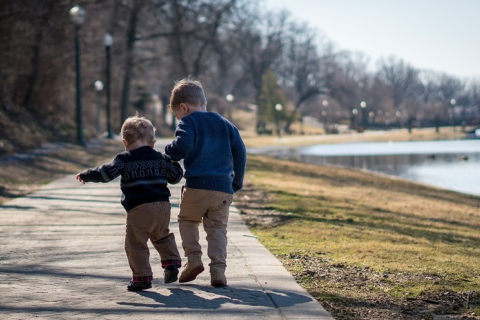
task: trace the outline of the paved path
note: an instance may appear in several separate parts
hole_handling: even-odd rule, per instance
[[[131,275],[123,248],[125,213],[119,202],[120,191],[118,181],[105,184],[81,184],[70,175],[49,184],[31,195],[8,202],[0,207],[0,319],[219,319],[333,319],[316,300],[300,287],[276,258],[260,244],[245,226],[236,208],[232,206],[228,232],[228,262],[227,272],[228,286],[224,288],[211,288],[208,268],[195,281],[185,284],[176,283],[165,285],[158,255],[151,246],[151,261],[155,277],[152,290],[136,293],[127,291],[126,286]],[[171,225],[181,252],[177,221],[180,185],[171,186],[173,211]]]

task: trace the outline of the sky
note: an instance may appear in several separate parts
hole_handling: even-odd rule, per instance
[[[427,69],[445,73],[464,79],[480,79],[480,0],[264,0],[264,8],[271,10],[287,9],[298,22],[305,22],[336,45],[337,49],[363,53],[371,59],[371,67],[375,68],[375,63],[378,59],[393,56],[403,60],[418,69]]]

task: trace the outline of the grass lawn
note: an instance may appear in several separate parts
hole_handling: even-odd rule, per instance
[[[304,164],[251,155],[248,159],[246,187],[236,195],[236,204],[254,233],[269,250],[276,255],[303,286],[329,310],[336,319],[432,319],[435,314],[457,314],[465,319],[480,319],[480,198],[434,188],[403,180],[350,169]]]

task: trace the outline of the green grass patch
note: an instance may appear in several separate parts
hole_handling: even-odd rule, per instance
[[[442,302],[446,297],[455,302],[447,312],[476,312],[480,303],[478,296],[480,284],[480,198],[432,188],[417,184],[379,176],[355,170],[301,164],[251,155],[248,162],[248,187],[237,195],[237,206],[246,213],[245,217],[253,232],[265,246],[279,258],[300,283],[323,302],[334,305],[361,301],[365,303],[379,298],[399,306],[410,301],[427,303],[431,309],[441,311],[440,306],[451,305]],[[256,204],[249,194],[258,189],[263,190],[267,196],[259,197]],[[470,309],[466,309],[466,298],[467,293],[473,293],[470,303]],[[245,197],[249,198],[248,202],[241,199]],[[455,294],[454,300],[449,294]]]

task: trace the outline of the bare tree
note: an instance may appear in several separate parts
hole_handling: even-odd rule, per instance
[[[120,107],[121,110],[120,125],[126,120],[130,101],[130,93],[131,89],[130,86],[132,79],[134,56],[134,44],[136,40],[136,36],[141,10],[145,7],[146,1],[142,0],[133,0],[125,2],[125,7],[128,13],[128,24],[126,30],[125,57],[123,69],[124,69],[123,85],[122,90],[122,95]]]
[[[256,92],[256,100],[257,102],[262,88],[262,77],[268,69],[270,69],[276,61],[280,58],[283,47],[283,37],[286,30],[286,22],[289,15],[285,12],[281,12],[277,14],[268,12],[264,14],[257,12],[256,14],[250,12],[244,16],[242,21],[238,21],[237,28],[232,35],[235,39],[236,48],[243,60],[245,68],[249,75]]]
[[[418,70],[415,69],[410,65],[401,60],[394,57],[391,57],[386,60],[380,59],[379,66],[378,75],[385,83],[389,85],[394,106],[398,109],[406,98],[413,85],[417,82]]]
[[[433,121],[437,134],[440,130],[440,126],[442,122],[444,122],[447,116],[447,111],[448,107],[445,101],[445,97],[440,87],[440,83],[441,77],[439,73],[431,71],[421,71],[420,78],[423,85],[423,110],[424,108],[423,116],[427,121],[429,120]]]
[[[418,83],[419,85],[418,75],[419,71],[403,61],[403,60],[392,57],[385,59],[380,59],[379,64],[378,77],[387,84],[394,107],[398,110],[402,107],[405,109],[409,130],[411,130],[411,125],[416,117],[418,104],[415,97],[418,92]],[[408,98],[410,102],[404,103]]]
[[[288,120],[285,125],[284,131],[289,133],[291,124],[297,117],[298,112],[304,102],[313,97],[322,94],[327,94],[326,81],[327,76],[325,73],[327,70],[322,69],[322,61],[318,55],[318,51],[316,43],[317,36],[314,30],[310,29],[305,25],[300,25],[292,23],[285,38],[285,47],[283,51],[283,58],[278,69],[284,86],[290,94],[294,102],[294,107]]]
[[[245,73],[252,85],[255,92],[255,101],[258,106],[263,84],[263,76],[274,64],[281,56],[284,44],[283,40],[287,25],[288,13],[282,12],[275,14],[269,12],[265,14],[256,11],[243,13],[235,22],[236,24],[232,34],[236,48],[242,60]],[[260,113],[263,111],[256,109]]]
[[[359,112],[361,101],[367,97],[366,91],[369,84],[369,77],[368,68],[369,60],[364,54],[359,52],[352,54],[348,52],[343,52],[337,55],[337,66],[334,70],[333,76],[328,78],[328,87],[330,91],[330,95],[333,99],[337,100],[346,112],[345,113],[350,115],[350,123],[352,128],[355,127],[357,120],[356,118],[361,117],[363,113]]]
[[[146,34],[142,38],[145,40],[150,39],[167,38],[170,50],[170,54],[178,69],[176,72],[177,76],[184,76],[191,75],[197,78],[204,72],[205,68],[206,56],[218,40],[219,32],[228,19],[228,18],[236,4],[237,0],[188,0],[184,1],[178,0],[167,0],[161,5],[155,6],[162,29]]]
[[[480,126],[480,81],[478,80],[471,80],[468,86],[468,97],[469,101],[470,117],[468,122],[472,125]]]
[[[451,123],[454,129],[457,124],[457,108],[459,108],[456,102],[463,93],[465,86],[463,82],[457,78],[443,73],[440,76],[439,85],[439,89],[442,94],[443,98],[443,102],[448,106],[449,106],[450,112]]]

